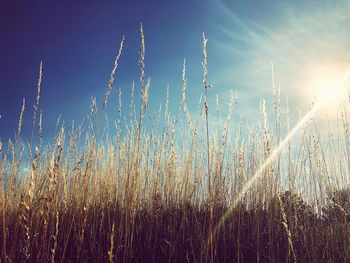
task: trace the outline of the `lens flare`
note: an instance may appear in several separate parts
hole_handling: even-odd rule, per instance
[[[319,112],[320,117],[327,115],[329,117],[336,117],[338,106],[344,101],[347,96],[347,88],[350,84],[347,78],[345,80],[342,76],[344,73],[344,67],[336,64],[331,64],[327,65],[324,65],[312,67],[312,69],[306,71],[302,86],[302,90],[301,94],[303,98],[310,102],[311,101],[317,103],[322,101],[322,111]]]
[[[244,196],[247,192],[257,180],[263,176],[263,171],[272,163],[282,150],[288,143],[308,121],[318,112],[325,106],[329,103],[329,99],[330,94],[324,92],[320,98],[313,106],[310,110],[299,122],[279,144],[272,152],[262,165],[258,169],[250,180],[244,185],[242,189],[237,196],[234,202],[223,215],[220,220],[218,224],[214,227],[208,238],[208,244],[211,242],[213,235],[215,236],[217,232],[221,227],[233,210]],[[337,86],[334,86],[340,94],[346,94],[348,90],[348,86],[343,84],[349,80],[350,74],[350,68],[349,68],[333,82]]]

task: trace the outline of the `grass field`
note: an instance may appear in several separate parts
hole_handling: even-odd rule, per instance
[[[76,126],[68,130],[62,124],[52,144],[44,144],[40,100],[42,64],[38,84],[38,93],[33,115],[33,134],[30,140],[20,139],[24,112],[28,107],[23,100],[16,137],[9,140],[8,149],[4,149],[0,140],[0,236],[1,262],[350,262],[350,192],[348,188],[350,163],[349,105],[344,105],[335,126],[326,130],[318,128],[312,118],[306,120],[296,136],[287,141],[276,151],[291,130],[288,113],[282,108],[278,90],[273,88],[273,116],[268,117],[265,102],[260,105],[261,118],[258,126],[244,129],[233,123],[233,114],[237,106],[237,99],[233,94],[225,111],[228,117],[220,122],[213,122],[208,113],[215,112],[218,105],[209,105],[208,98],[211,94],[207,77],[207,64],[206,39],[203,33],[203,99],[200,113],[194,114],[189,112],[186,101],[196,99],[187,97],[186,63],[183,64],[182,92],[177,113],[173,114],[168,110],[169,96],[165,100],[165,105],[156,115],[148,108],[148,97],[152,89],[150,80],[145,77],[145,55],[144,34],[141,26],[140,75],[141,96],[125,107],[119,94],[118,117],[115,121],[115,132],[108,132],[101,124],[103,110],[107,105],[123,47],[121,43],[101,108],[93,98],[88,127]],[[35,147],[33,137],[39,142]],[[27,172],[23,175],[24,166]]]

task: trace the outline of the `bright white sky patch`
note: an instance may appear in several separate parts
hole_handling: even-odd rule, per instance
[[[322,100],[322,109],[318,115],[321,117],[327,116],[332,118],[337,116],[338,109],[345,100],[346,102],[347,95],[349,91],[349,87],[350,81],[349,81],[347,72],[349,71],[345,66],[338,63],[323,65],[316,65],[310,68],[305,70],[304,76],[301,92],[306,101],[310,104],[314,102],[317,103]]]

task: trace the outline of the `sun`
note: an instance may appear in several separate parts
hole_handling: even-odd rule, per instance
[[[307,101],[313,103],[321,103],[320,116],[336,117],[339,108],[348,96],[350,84],[350,69],[342,65],[332,64],[327,65],[320,65],[314,66],[309,70],[308,70],[302,85],[302,94]]]

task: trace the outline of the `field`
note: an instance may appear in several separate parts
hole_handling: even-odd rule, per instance
[[[288,112],[282,104],[277,87],[272,89],[273,116],[268,116],[264,100],[260,106],[261,118],[257,127],[242,128],[232,121],[238,100],[233,93],[226,109],[219,109],[219,105],[209,105],[208,96],[212,96],[207,74],[207,39],[203,33],[203,96],[198,114],[190,113],[186,100],[198,100],[187,96],[186,61],[183,62],[182,91],[177,113],[171,114],[168,107],[169,95],[165,99],[164,106],[155,114],[148,106],[149,93],[152,89],[151,80],[145,78],[145,55],[144,34],[141,26],[140,79],[134,88],[141,87],[140,96],[134,96],[129,105],[122,107],[122,94],[119,92],[118,114],[113,132],[103,125],[103,110],[107,105],[123,48],[122,40],[101,107],[93,97],[87,127],[76,125],[68,129],[61,124],[52,144],[44,143],[40,100],[42,69],[40,64],[37,100],[34,106],[32,139],[22,139],[23,112],[30,108],[24,101],[20,112],[18,129],[15,138],[10,138],[7,147],[0,140],[0,236],[1,262],[350,262],[350,202],[349,198],[350,142],[349,102],[343,106],[335,124],[326,129],[318,127],[311,116],[300,120],[303,124],[294,132],[290,126]],[[220,110],[226,113],[224,120],[216,121],[209,114]]]

